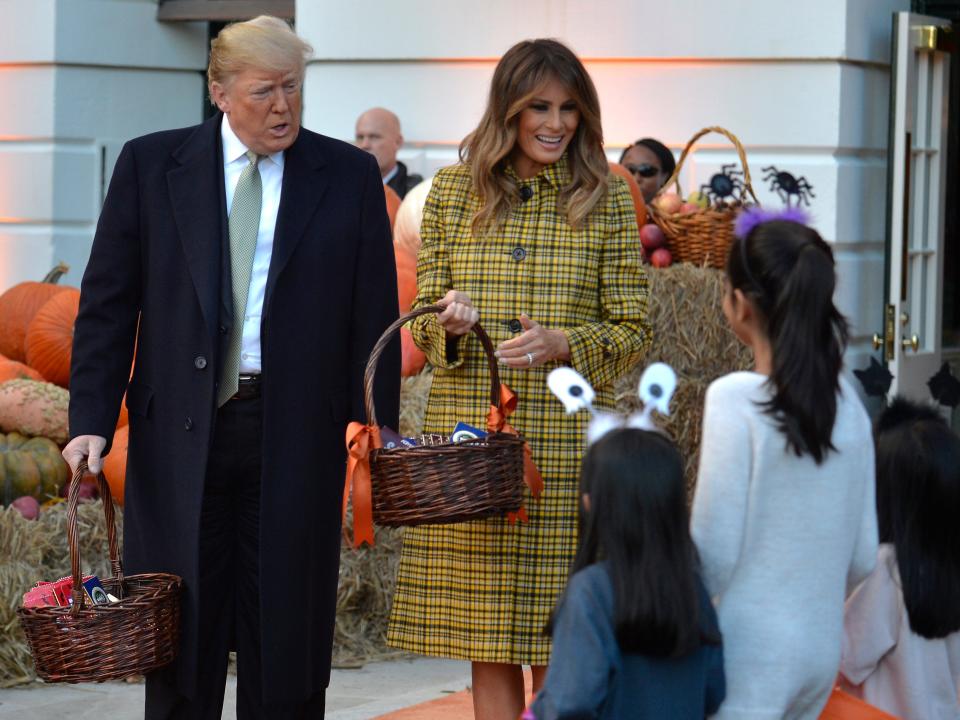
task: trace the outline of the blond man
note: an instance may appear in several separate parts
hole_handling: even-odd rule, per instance
[[[177,661],[147,677],[146,718],[221,718],[228,652],[236,648],[238,664],[237,715],[241,718],[321,718],[329,675],[340,544],[340,501],[344,468],[343,431],[348,419],[362,419],[362,372],[371,347],[398,312],[393,255],[378,166],[366,152],[300,128],[301,90],[309,47],[280,19],[263,16],[225,28],[212,45],[207,84],[218,115],[199,126],[153,134],[127,142],[117,161],[82,284],[71,375],[70,440],[63,454],[72,467],[85,458],[95,472],[108,452],[123,392],[131,419],[125,504],[125,572],[172,572],[183,577],[181,648]],[[377,412],[384,423],[397,422],[399,351],[393,347],[378,367]]]

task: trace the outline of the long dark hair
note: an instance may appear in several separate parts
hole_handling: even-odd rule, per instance
[[[898,398],[879,416],[875,428],[877,475],[877,508],[880,541],[890,543],[895,547],[901,586],[911,628],[917,634],[930,639],[941,638],[960,630],[960,526],[957,516],[960,505],[960,440],[936,409]]]
[[[847,321],[834,305],[835,265],[831,249],[815,230],[797,222],[773,220],[758,225],[732,245],[727,259],[726,272],[731,285],[752,300],[771,344],[773,368],[769,381],[774,395],[763,407],[786,437],[787,446],[799,456],[809,453],[819,465],[833,447],[831,437],[836,416],[840,369],[849,334]]]
[[[611,431],[590,447],[584,458],[580,483],[581,493],[589,495],[589,512],[581,508],[581,536],[571,574],[602,560],[610,572],[614,593],[614,621],[616,638],[623,652],[664,657],[679,657],[695,649],[702,642],[718,642],[720,638],[704,637],[700,630],[696,551],[689,533],[689,523],[681,458],[674,444],[655,432],[627,428]]]

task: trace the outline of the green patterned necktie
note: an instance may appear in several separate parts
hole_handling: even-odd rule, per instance
[[[229,230],[233,304],[233,321],[227,349],[222,367],[217,406],[222,406],[237,392],[241,347],[246,307],[259,227],[262,201],[262,187],[258,164],[261,157],[252,151],[247,151],[248,164],[241,173],[236,186],[228,222]]]

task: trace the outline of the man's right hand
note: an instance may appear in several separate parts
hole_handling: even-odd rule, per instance
[[[106,439],[100,436],[92,435],[82,435],[74,438],[63,448],[62,455],[74,474],[81,460],[86,458],[89,472],[95,475],[102,470],[102,453],[106,445]]]

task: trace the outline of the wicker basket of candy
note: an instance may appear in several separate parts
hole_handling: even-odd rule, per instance
[[[18,608],[18,616],[28,642],[38,675],[48,682],[98,682],[141,675],[165,665],[174,659],[179,648],[181,578],[167,573],[124,575],[120,560],[113,504],[109,487],[102,473],[97,478],[108,534],[109,552],[113,576],[100,582],[94,577],[82,578],[80,570],[77,506],[86,463],[82,462],[73,477],[68,497],[67,532],[72,575],[57,583],[41,583],[27,595],[42,595],[48,590],[45,601]]]
[[[698,131],[687,143],[671,176],[649,205],[650,218],[662,230],[674,262],[684,262],[720,268],[725,264],[727,252],[733,240],[735,218],[744,205],[759,204],[753,190],[750,173],[745,151],[739,139],[731,132],[721,127],[711,126]],[[732,142],[738,153],[741,169],[737,169],[735,164],[726,165],[684,203],[678,179],[685,161],[698,139],[709,133],[720,133]]]
[[[394,334],[408,321],[420,315],[442,312],[443,306],[431,305],[410,312],[402,316],[387,329],[375,345],[368,360],[364,379],[365,401],[368,424],[351,423],[354,435],[348,428],[348,448],[350,455],[369,465],[370,494],[353,479],[354,527],[363,505],[372,502],[372,519],[378,525],[403,526],[460,522],[519,510],[522,503],[525,466],[525,441],[505,425],[501,385],[492,343],[479,323],[472,327],[485,352],[490,373],[490,402],[492,414],[502,420],[492,422],[489,415],[487,431],[465,439],[442,435],[424,435],[409,442],[399,442],[390,447],[381,440],[373,394],[375,372],[379,358]]]

